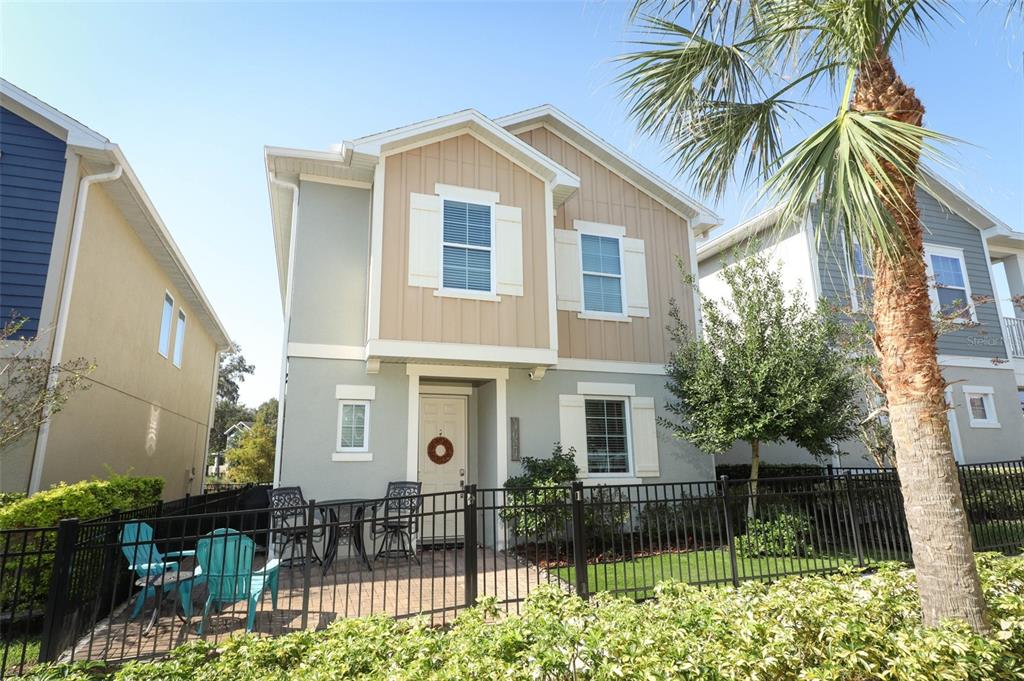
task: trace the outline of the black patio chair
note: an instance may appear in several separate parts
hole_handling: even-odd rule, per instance
[[[271,524],[272,541],[276,555],[284,566],[292,566],[296,564],[303,564],[308,560],[317,563],[322,563],[314,545],[311,556],[307,556],[306,551],[307,537],[309,536],[306,501],[299,486],[281,487],[270,490]],[[324,533],[324,526],[322,522],[312,529],[312,538],[315,542],[320,540]],[[290,549],[291,554],[286,558],[285,553]]]
[[[421,494],[421,483],[417,481],[388,482],[387,489],[382,511],[374,518],[372,529],[374,538],[383,537],[380,546],[374,557],[375,561],[381,557],[410,557],[420,563],[416,551],[415,538],[419,531],[420,511],[423,501]]]

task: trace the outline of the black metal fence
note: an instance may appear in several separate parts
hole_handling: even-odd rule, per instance
[[[396,617],[423,615],[436,625],[446,625],[461,610],[487,597],[512,613],[538,584],[550,583],[585,597],[602,590],[640,599],[651,596],[660,580],[682,580],[700,587],[832,572],[847,567],[869,567],[885,560],[911,560],[898,477],[889,469],[832,470],[817,476],[679,483],[533,488],[527,490],[479,489],[473,485],[457,491],[414,496],[401,505],[384,498],[313,502],[284,509],[244,508],[238,491],[206,496],[201,505],[191,500],[85,522],[66,520],[59,527],[1,533],[0,583],[4,612],[18,612],[41,623],[37,653],[17,631],[5,629],[2,668],[13,674],[39,660],[122,660],[158,657],[191,638],[218,640],[247,629],[270,635],[326,626],[334,619],[384,613]],[[1024,546],[1024,462],[961,466],[961,482],[976,549],[1015,552]],[[223,574],[241,575],[245,593],[224,594]],[[141,550],[147,557],[148,575],[128,567]],[[152,538],[139,530],[140,519],[152,530]],[[43,578],[40,561],[53,567]]]

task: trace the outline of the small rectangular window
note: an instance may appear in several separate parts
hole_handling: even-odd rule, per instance
[[[620,241],[618,237],[601,236],[589,234],[581,234],[582,275],[583,283],[584,311],[619,314],[623,313],[622,290],[622,275]]]
[[[171,327],[173,316],[174,301],[172,297],[169,293],[165,293],[160,329],[158,349],[159,353],[165,358],[169,357],[171,333]]]
[[[585,399],[585,408],[588,473],[593,474],[628,474],[630,470],[626,400]]]
[[[970,426],[976,428],[1000,428],[995,409],[994,398],[994,388],[986,386],[964,386],[963,391],[970,418]]]
[[[179,308],[177,323],[175,334],[173,358],[173,363],[175,367],[181,368],[183,358],[186,324],[186,314]]]
[[[443,288],[482,292],[492,292],[492,268],[492,208],[488,205],[470,203],[444,199],[443,204],[443,241],[442,252]]]
[[[339,401],[339,410],[338,441],[337,452],[368,452],[369,408],[369,402],[345,401]]]

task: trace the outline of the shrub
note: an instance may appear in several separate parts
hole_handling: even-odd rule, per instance
[[[510,478],[505,483],[505,506],[500,513],[501,518],[510,524],[514,533],[520,537],[531,536],[540,541],[564,526],[571,516],[567,495],[564,489],[559,489],[578,477],[579,470],[575,462],[575,448],[564,451],[560,443],[555,443],[552,455],[548,458],[523,457],[522,464],[524,471],[522,475]]]
[[[746,558],[768,557],[808,557],[813,555],[814,549],[810,542],[811,524],[806,515],[798,513],[781,512],[770,519],[755,518],[748,521],[746,534],[736,538],[736,549],[738,554]]]
[[[85,481],[73,484],[60,484],[0,508],[0,529],[39,528],[51,528],[63,519],[76,517],[85,520],[107,515],[115,508],[125,510],[151,505],[159,500],[164,482],[161,478],[115,476],[108,480]],[[32,533],[27,537],[24,545],[28,551],[39,552],[20,560],[0,561],[0,612],[20,613],[32,609],[38,612],[44,607],[50,581],[56,533],[52,530]],[[21,546],[20,537],[11,546]]]
[[[790,477],[814,477],[826,475],[827,471],[826,467],[816,464],[772,464],[760,463],[758,475],[758,480],[762,483],[773,478]],[[745,480],[750,478],[751,464],[716,464],[715,469],[716,475],[720,476],[725,475],[731,480]]]
[[[686,546],[692,543],[696,546],[723,541],[721,534],[724,530],[721,500],[715,497],[692,497],[679,500],[646,503],[640,513],[640,523],[641,541],[649,542],[655,547]]]
[[[26,497],[27,495],[22,492],[0,492],[0,509],[1,509]]]
[[[585,531],[585,535],[598,550],[614,549],[616,543],[621,545],[629,541],[628,531],[624,531],[624,526],[630,519],[632,502],[618,487],[598,486],[589,490],[590,494],[585,503],[583,516]]]
[[[923,627],[913,572],[889,565],[870,576],[848,573],[826,577],[790,578],[771,584],[751,582],[737,588],[700,589],[673,581],[659,586],[655,598],[639,603],[601,593],[587,603],[550,585],[533,592],[520,616],[499,617],[493,600],[462,613],[451,628],[431,628],[426,620],[395,621],[384,616],[336,620],[323,631],[303,631],[276,638],[237,636],[220,643],[198,641],[179,648],[168,661],[131,663],[104,678],[119,681],[167,680],[274,679],[281,681],[326,681],[330,679],[576,679],[584,681],[631,679],[764,679],[822,681],[1018,680],[1024,676],[1024,560],[978,556],[983,591],[992,616],[994,635],[976,635],[963,624],[949,622],[934,628]],[[98,672],[83,666],[38,669],[33,681],[56,678],[96,681]]]

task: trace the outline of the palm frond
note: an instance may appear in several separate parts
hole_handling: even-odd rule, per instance
[[[807,214],[815,203],[819,206],[818,234],[829,233],[843,238],[851,254],[854,239],[893,258],[905,247],[885,200],[899,207],[902,192],[890,175],[891,170],[911,183],[923,183],[924,175],[921,161],[946,162],[946,157],[938,145],[956,142],[952,137],[920,127],[891,119],[881,112],[843,111],[785,154],[784,161],[766,183],[764,193],[783,206],[779,222],[786,224]]]

